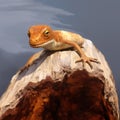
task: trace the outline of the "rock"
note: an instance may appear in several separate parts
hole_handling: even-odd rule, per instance
[[[0,120],[119,120],[119,112],[118,97],[116,91],[114,80],[112,73],[104,57],[100,51],[96,49],[96,48],[91,41],[86,39],[83,48],[87,56],[90,56],[99,60],[101,64],[93,63],[92,62],[93,68],[92,70],[87,63],[84,69],[83,68],[82,63],[75,63],[75,61],[79,59],[79,55],[73,50],[57,51],[58,52],[43,51],[39,52],[39,59],[36,60],[34,64],[27,69],[22,72],[18,71],[13,77],[8,88],[1,98],[0,101]]]

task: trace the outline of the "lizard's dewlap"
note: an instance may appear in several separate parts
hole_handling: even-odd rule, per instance
[[[67,44],[64,44],[60,42],[57,42],[53,39],[49,41],[40,45],[36,45],[37,49],[39,47],[44,48],[48,50],[53,50],[51,51],[55,50],[54,51],[58,50],[62,50],[68,48],[72,47],[71,46]]]

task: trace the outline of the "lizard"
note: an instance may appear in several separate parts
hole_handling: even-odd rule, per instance
[[[74,48],[76,49],[78,53],[81,58],[75,62],[82,62],[83,64],[83,68],[85,65],[86,62],[90,67],[92,69],[93,67],[91,63],[91,62],[100,63],[96,58],[92,58],[85,55],[84,51],[82,49],[84,42],[85,38],[84,38],[80,35],[76,33],[71,32],[62,30],[53,30],[50,26],[46,25],[35,25],[31,26],[28,30],[29,43],[31,47],[35,48],[39,48],[39,47],[52,51],[62,50],[73,47]],[[25,65],[22,70],[24,70],[24,68],[28,68],[29,66],[33,64],[33,62],[40,56],[36,54],[34,55],[29,59]]]

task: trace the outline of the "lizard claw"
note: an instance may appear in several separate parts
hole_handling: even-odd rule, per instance
[[[95,58],[93,58],[85,56],[83,57],[82,55],[81,59],[76,61],[76,64],[78,62],[82,62],[83,64],[83,69],[85,67],[85,63],[86,63],[90,66],[91,70],[93,67],[91,63],[92,62],[96,62],[94,63],[100,64],[100,62]]]

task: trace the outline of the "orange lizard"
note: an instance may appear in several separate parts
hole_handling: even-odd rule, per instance
[[[84,42],[84,38],[78,34],[66,31],[58,30],[53,30],[50,26],[46,25],[34,25],[36,26],[31,26],[28,31],[29,43],[31,47],[36,48],[37,48],[41,47],[51,51],[62,50],[73,47],[76,49],[81,58],[75,62],[82,62],[83,64],[83,68],[86,62],[90,67],[91,69],[92,67],[91,61],[92,62],[94,62],[99,63],[99,62],[96,58],[92,58],[85,55],[84,51],[82,50],[82,46]],[[29,66],[35,61],[37,54],[36,54],[32,56],[28,61],[25,66],[26,69]]]

